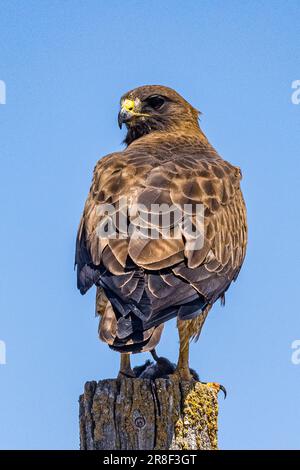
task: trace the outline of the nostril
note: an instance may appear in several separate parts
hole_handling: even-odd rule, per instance
[[[133,112],[135,107],[135,102],[132,100],[126,99],[122,102],[121,107],[124,109],[128,112]]]

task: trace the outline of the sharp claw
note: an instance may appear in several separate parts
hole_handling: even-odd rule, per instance
[[[213,383],[215,382],[208,383],[202,382],[202,383],[207,385],[213,388],[217,391],[217,393],[221,390],[224,394],[224,400],[225,400],[227,396],[227,392],[226,388],[222,385],[218,383]]]
[[[150,350],[150,352],[153,358],[156,362],[158,362],[160,358],[159,357],[157,354],[155,349],[151,349],[153,350]]]
[[[134,378],[136,377],[134,373],[132,372],[128,372],[128,373],[123,371],[119,371],[117,378],[119,380],[125,379],[128,378]]]
[[[224,400],[225,400],[227,396],[227,392],[226,388],[222,385],[220,383],[220,389],[224,394]]]

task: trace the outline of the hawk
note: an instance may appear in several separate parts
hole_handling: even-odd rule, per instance
[[[77,283],[82,295],[95,284],[96,290],[96,312],[100,315],[99,338],[121,354],[120,377],[134,375],[130,365],[130,353],[150,351],[157,360],[155,348],[160,339],[164,322],[176,316],[180,342],[178,362],[174,374],[182,380],[190,380],[189,357],[189,344],[191,339],[198,339],[205,320],[213,304],[219,299],[224,303],[224,296],[232,281],[236,280],[244,260],[247,240],[246,210],[240,186],[241,170],[222,159],[209,142],[199,126],[199,112],[172,88],[155,85],[138,87],[122,96],[118,121],[120,128],[125,124],[127,131],[124,150],[110,154],[100,159],[95,167],[92,184],[85,205],[78,231],[76,247]]]

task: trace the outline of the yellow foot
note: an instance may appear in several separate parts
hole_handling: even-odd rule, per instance
[[[127,378],[134,378],[136,377],[132,369],[127,369],[129,370],[120,370],[117,377],[117,380],[123,380]]]
[[[226,388],[222,385],[218,383],[212,382],[207,382],[209,383],[201,382],[206,385],[208,385],[206,386],[213,388],[218,394],[220,390],[224,393],[224,399],[226,398],[227,394]]]
[[[170,374],[170,378],[174,379],[172,380],[185,381],[193,381],[195,380],[189,369],[190,368],[179,368],[177,367],[174,372],[175,373]]]

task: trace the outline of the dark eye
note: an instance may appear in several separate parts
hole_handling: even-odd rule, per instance
[[[152,96],[147,99],[147,104],[153,108],[153,109],[157,110],[161,108],[165,102],[165,100],[163,97],[159,96]]]

